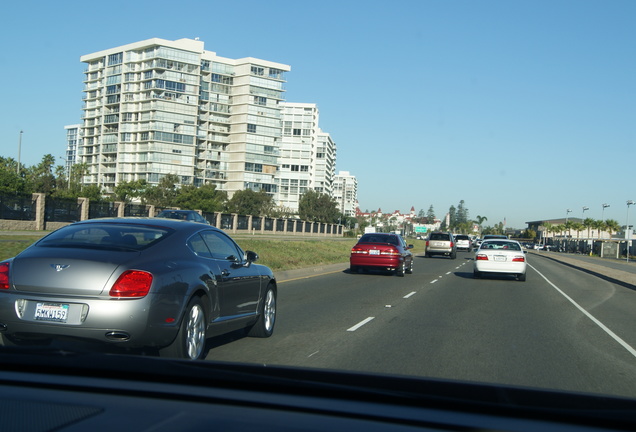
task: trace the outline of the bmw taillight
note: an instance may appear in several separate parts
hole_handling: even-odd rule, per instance
[[[8,262],[3,262],[5,263],[0,263],[0,289],[9,289],[9,267],[10,267]]]
[[[485,254],[477,254],[476,256],[476,260],[488,260],[488,256]]]
[[[145,297],[148,293],[152,283],[153,277],[151,273],[145,271],[135,270],[130,270],[123,272],[114,284],[110,291],[110,296],[120,298]]]

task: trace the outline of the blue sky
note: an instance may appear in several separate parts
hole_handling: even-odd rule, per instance
[[[602,203],[610,204],[603,215],[625,224],[628,198],[636,200],[634,168],[636,144],[636,0],[606,0],[494,1],[463,0],[369,1],[198,1],[180,2],[168,1],[52,2],[24,0],[3,5],[3,24],[0,28],[4,49],[0,74],[5,85],[0,106],[0,156],[17,158],[19,131],[23,130],[21,162],[27,165],[37,164],[44,154],[65,155],[65,125],[80,123],[84,65],[78,60],[82,55],[154,37],[172,40],[199,37],[206,49],[228,58],[254,57],[291,65],[286,84],[288,102],[317,103],[321,114],[320,125],[337,143],[337,170],[348,171],[358,177],[360,209],[386,211],[434,208],[438,218],[463,199],[471,217],[485,216],[490,226],[506,219],[507,226],[523,228],[526,221],[569,216],[602,218]]]

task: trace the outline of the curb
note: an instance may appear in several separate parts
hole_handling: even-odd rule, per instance
[[[636,290],[636,275],[632,273],[626,272],[621,270],[613,269],[600,265],[586,263],[574,259],[570,259],[564,257],[534,253],[531,256],[537,256],[554,261],[585,272],[615,284],[634,290]]]

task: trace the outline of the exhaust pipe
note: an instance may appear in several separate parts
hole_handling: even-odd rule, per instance
[[[117,331],[106,332],[105,337],[109,340],[119,342],[121,342],[126,341],[130,339],[130,334],[129,334],[125,332]]]

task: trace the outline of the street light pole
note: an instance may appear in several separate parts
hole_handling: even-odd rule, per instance
[[[582,208],[582,220],[580,221],[583,221],[584,217],[584,212],[590,209],[588,208],[590,207],[584,206]]]
[[[631,230],[629,226],[629,208],[630,206],[635,204],[636,203],[632,200],[628,200],[627,203],[627,207],[626,228],[625,236],[626,238],[626,261],[628,264],[629,260],[630,247],[631,235]]]
[[[603,204],[602,205],[602,209],[603,207],[602,214],[602,221],[604,221],[604,212],[605,208],[610,207],[610,205],[605,203]]]
[[[21,152],[21,148],[22,136],[23,132],[24,131],[20,130],[19,137],[18,149],[17,162],[17,171],[16,171],[19,176],[20,173],[20,164]]]

